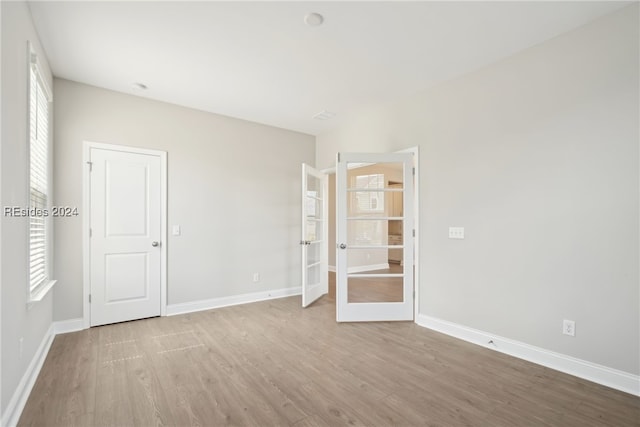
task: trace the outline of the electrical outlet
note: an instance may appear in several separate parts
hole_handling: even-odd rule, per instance
[[[258,282],[260,281],[260,277],[259,273],[254,273],[253,276],[253,282]]]
[[[563,334],[570,336],[575,336],[575,321],[564,319],[563,322]]]

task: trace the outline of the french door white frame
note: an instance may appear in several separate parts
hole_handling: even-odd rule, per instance
[[[414,253],[413,226],[413,153],[346,153],[338,153],[336,184],[337,207],[336,226],[337,235],[336,242],[339,246],[336,256],[336,297],[337,305],[336,316],[338,322],[369,321],[402,321],[415,320],[415,282],[413,276]],[[403,251],[404,264],[402,276],[403,299],[399,302],[383,302],[349,303],[348,298],[348,283],[350,275],[348,271],[348,248],[362,249],[370,246],[348,245],[348,229],[349,220],[370,220],[377,217],[355,215],[349,216],[347,196],[351,190],[356,191],[350,188],[347,178],[350,163],[363,162],[367,164],[390,163],[403,163],[403,175],[404,189],[399,191],[409,192],[403,202],[406,209],[412,213],[403,217],[403,232],[404,236]],[[367,274],[353,273],[354,277],[379,277],[375,274]],[[390,217],[379,217],[385,220],[394,218]]]
[[[90,154],[92,148],[158,156],[160,160],[161,174],[160,182],[161,190],[161,235],[160,256],[161,316],[166,316],[167,310],[167,153],[162,151],[87,141],[83,141],[83,226],[82,236],[83,248],[83,325],[84,329],[90,328],[90,305],[89,300],[91,281],[90,225],[91,221],[90,178]]]
[[[328,175],[304,163],[302,163],[302,232],[300,244],[301,244],[302,266],[302,306],[307,307],[322,296],[328,293],[328,278],[327,271],[328,259]],[[308,200],[310,196],[308,193],[308,182],[309,178],[314,178],[318,180],[321,185],[320,191],[320,199],[312,198],[320,202],[321,212],[319,213],[321,229],[321,235],[316,237],[314,241],[307,240],[307,230],[309,218],[308,205]],[[311,245],[318,245],[320,254],[317,261],[314,266],[309,266],[308,252]],[[309,282],[309,268],[318,267],[320,282],[311,284]],[[318,212],[315,212],[313,220],[317,220]]]
[[[418,324],[418,315],[420,312],[420,257],[420,205],[419,196],[420,192],[419,151],[419,146],[413,147],[397,151],[397,153],[413,153],[414,163],[414,184],[413,188],[414,194],[414,222],[413,226],[415,231],[414,242],[414,322]],[[336,174],[336,166],[324,169],[321,171],[326,174]],[[334,198],[337,198],[337,188],[334,188]],[[332,262],[336,263],[335,258]],[[337,232],[337,223],[336,225],[336,234]],[[337,235],[335,243],[337,243]],[[337,216],[337,209],[335,213]]]

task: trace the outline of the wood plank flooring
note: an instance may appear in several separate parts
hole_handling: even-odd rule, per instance
[[[143,320],[99,327],[56,337],[20,420],[20,426],[292,426],[297,427],[355,425],[382,426],[640,426],[640,398],[617,391],[433,332],[410,322],[339,324],[335,323],[335,301],[327,295],[307,309],[301,309],[299,296],[178,316]]]
[[[377,302],[403,302],[403,278],[373,277],[368,278],[349,278],[347,287],[348,303]],[[394,274],[403,273],[403,267],[398,264],[390,263],[389,268],[364,272],[364,273],[385,274],[391,273]],[[331,285],[335,287],[335,273],[331,272],[329,278]]]

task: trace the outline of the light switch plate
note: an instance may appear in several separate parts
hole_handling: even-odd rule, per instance
[[[449,227],[449,238],[452,239],[464,239],[464,227]]]
[[[173,225],[172,230],[172,234],[175,236],[180,236],[181,234],[181,229],[179,225]]]

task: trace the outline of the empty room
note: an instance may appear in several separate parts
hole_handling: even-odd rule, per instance
[[[0,420],[2,426],[506,426],[640,426],[640,2],[636,1],[405,1],[1,1],[0,6],[1,79],[0,222]]]

